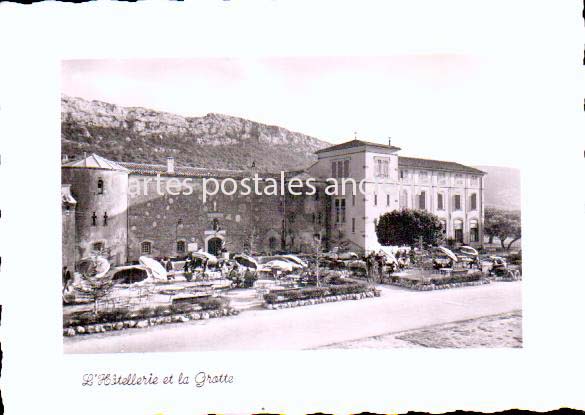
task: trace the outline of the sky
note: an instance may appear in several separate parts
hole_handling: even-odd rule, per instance
[[[391,136],[393,144],[402,148],[402,155],[452,160],[470,164],[515,166],[513,137],[522,129],[522,110],[531,99],[524,93],[531,89],[520,72],[507,62],[474,55],[451,53],[435,53],[369,57],[300,57],[94,60],[67,60],[62,62],[62,93],[91,100],[100,100],[124,106],[139,106],[189,116],[201,116],[213,112],[237,116],[307,134],[332,143],[340,143],[356,136],[363,140],[386,143]]]

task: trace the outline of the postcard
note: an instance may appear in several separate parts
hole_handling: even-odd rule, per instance
[[[585,407],[578,377],[583,343],[580,259],[583,246],[582,126],[582,23],[574,4],[481,2],[266,2],[210,1],[177,3],[4,5],[0,10],[0,35],[27,31],[4,48],[0,103],[2,201],[1,337],[4,355],[0,382],[7,414],[32,412],[156,414],[229,413],[386,413],[578,408]]]

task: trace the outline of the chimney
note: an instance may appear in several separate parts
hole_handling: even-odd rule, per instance
[[[388,137],[388,146],[391,147],[392,147],[391,141],[391,137]]]
[[[172,174],[176,173],[175,172],[175,162],[173,157],[167,157],[167,173]]]

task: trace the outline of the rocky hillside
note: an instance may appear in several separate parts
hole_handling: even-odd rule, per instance
[[[201,167],[238,169],[249,166],[254,160],[260,171],[276,171],[301,168],[310,165],[316,158],[312,153],[330,144],[313,137],[281,128],[227,115],[211,113],[201,117],[187,117],[136,107],[128,108],[102,102],[62,96],[62,118],[61,122],[62,152],[71,158],[80,156],[85,152],[93,152],[113,160],[165,164],[167,156],[174,156],[178,165]]]
[[[520,187],[521,183],[520,172],[518,169],[502,167],[488,166],[475,166],[479,169],[486,172],[485,181],[485,202],[486,206],[509,210],[521,210],[521,196]]]

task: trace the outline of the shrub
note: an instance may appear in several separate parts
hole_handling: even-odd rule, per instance
[[[264,295],[264,299],[266,303],[271,304],[282,302],[303,300],[321,298],[330,295],[341,295],[358,293],[362,293],[368,291],[368,285],[361,283],[344,283],[344,284],[325,286],[327,287],[312,287],[295,290],[290,290],[272,291]]]

